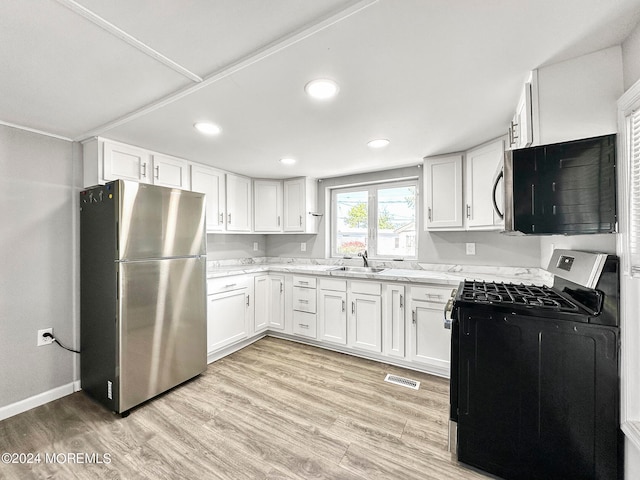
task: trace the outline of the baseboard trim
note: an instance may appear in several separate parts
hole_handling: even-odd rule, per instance
[[[19,414],[52,401],[71,394],[80,389],[80,381],[76,381],[27,398],[6,406],[0,408],[0,421]]]

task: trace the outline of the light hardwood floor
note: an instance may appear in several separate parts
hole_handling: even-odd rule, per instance
[[[447,451],[448,380],[275,338],[267,337],[240,351],[209,365],[204,374],[132,410],[129,417],[121,419],[79,392],[0,422],[0,452],[41,454],[41,464],[0,464],[0,478],[109,479],[355,479],[476,479],[491,478],[459,465]],[[419,391],[382,382],[387,372],[421,381]],[[111,457],[109,463],[77,463],[68,453],[96,454],[95,458]],[[45,454],[57,454],[61,463],[45,463]]]

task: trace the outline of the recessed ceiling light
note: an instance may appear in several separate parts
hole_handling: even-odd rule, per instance
[[[338,93],[339,89],[338,85],[335,81],[327,79],[317,79],[311,81],[305,85],[305,90],[310,97],[321,100],[326,100],[334,97]]]
[[[200,132],[207,135],[217,135],[221,133],[221,128],[214,124],[206,122],[198,122],[193,125]]]
[[[377,149],[386,147],[391,142],[387,139],[376,139],[368,142],[367,145],[371,148]]]
[[[284,158],[282,158],[278,161],[281,161],[279,162],[285,165],[292,165],[296,163],[296,161],[294,158],[286,157]]]

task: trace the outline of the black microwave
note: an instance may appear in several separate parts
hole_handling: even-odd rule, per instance
[[[616,193],[616,134],[509,151],[505,152],[504,171],[504,207],[505,233],[532,235],[559,234],[573,235],[578,234],[615,233],[617,226]]]

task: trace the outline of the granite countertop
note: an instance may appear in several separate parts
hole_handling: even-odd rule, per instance
[[[545,285],[551,285],[553,281],[553,276],[544,270],[536,268],[480,266],[451,265],[431,264],[411,264],[411,268],[400,268],[396,265],[375,265],[386,269],[377,273],[359,272],[340,270],[341,264],[331,264],[309,263],[309,260],[303,261],[288,260],[281,262],[274,259],[266,261],[238,263],[234,264],[230,261],[224,262],[209,262],[207,270],[207,278],[216,278],[234,275],[249,274],[272,272],[334,277],[366,279],[407,283],[415,283],[457,285],[465,279],[469,280],[503,282]]]

